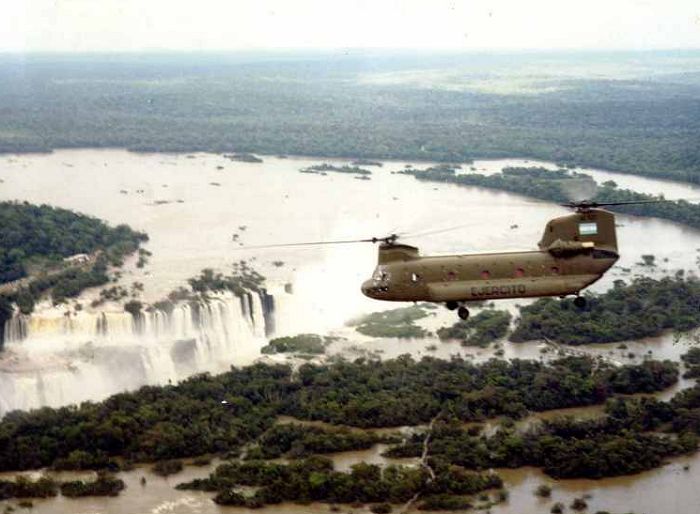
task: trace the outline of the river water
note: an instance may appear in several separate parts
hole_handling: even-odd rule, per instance
[[[480,361],[491,357],[494,349],[474,349],[436,341],[376,340],[355,334],[343,324],[358,314],[393,307],[364,298],[358,288],[374,267],[377,250],[371,245],[347,245],[289,249],[246,250],[241,246],[371,237],[396,232],[419,233],[457,226],[461,229],[405,240],[420,247],[424,254],[528,249],[535,248],[547,219],[568,212],[559,206],[502,192],[417,181],[413,177],[390,173],[411,165],[421,168],[425,163],[385,162],[383,168],[372,168],[372,180],[357,180],[353,176],[330,173],[326,176],[299,173],[300,168],[322,162],[347,163],[341,160],[265,157],[262,164],[232,162],[219,155],[134,154],[120,149],[59,151],[46,155],[0,156],[0,198],[52,204],[100,217],[113,224],[126,223],[149,234],[148,249],[154,253],[146,267],[140,270],[132,260],[127,262],[120,283],[128,287],[134,280],[144,283],[143,301],[157,301],[206,266],[222,269],[243,258],[268,277],[277,300],[275,325],[277,336],[307,331],[336,333],[349,338],[331,349],[347,355],[372,353],[387,358],[406,353],[447,358],[454,354]],[[553,501],[591,492],[590,510],[684,513],[700,511],[700,458],[690,457],[638,476],[594,481],[559,481],[554,484]],[[643,275],[659,275],[680,269],[697,270],[700,232],[670,222],[618,215],[621,261],[592,289],[605,290],[614,279]],[[35,503],[35,512],[79,513],[146,512],[160,513],[233,512],[216,506],[207,494],[174,491],[173,484],[206,474],[206,469],[188,467],[181,475],[165,480],[139,470],[123,474],[129,489],[118,498],[71,500],[61,498]],[[35,337],[7,347],[0,375],[7,381],[50,376],[56,355],[76,337]],[[675,359],[688,348],[690,338],[677,342],[671,334],[629,343],[625,351],[613,345],[594,345],[576,350],[601,355],[615,362],[635,362],[647,356]],[[550,481],[535,469],[502,471],[511,495],[508,504],[492,508],[492,512],[545,513],[551,507],[531,494],[537,484]],[[599,181],[611,180],[644,193],[665,193],[668,198],[692,198],[700,196],[695,186],[593,170],[583,170]],[[250,338],[225,350],[237,364],[251,362],[259,356],[260,338]],[[549,358],[538,345],[503,343],[505,358]],[[347,452],[335,458],[341,470],[358,461],[382,462],[381,447],[363,452]],[[477,172],[497,172],[504,166],[544,164],[523,160],[475,161]],[[453,313],[440,309],[423,323],[432,330],[453,321]],[[328,506],[282,506],[267,512],[328,512]],[[35,316],[40,321],[54,319],[69,308],[43,306]],[[658,267],[639,266],[641,254],[656,254]],[[26,374],[8,356],[23,356],[22,365],[34,364]],[[100,397],[115,392],[107,388],[89,387]],[[520,301],[504,301],[496,306],[513,310]],[[163,372],[153,368],[152,383],[162,382]],[[133,343],[124,339],[109,343],[123,349]],[[121,312],[121,306],[107,304],[99,310]],[[95,293],[88,292],[79,301],[86,306]],[[138,481],[146,473],[149,482],[143,489]],[[292,284],[293,294],[284,293],[284,284]],[[666,396],[688,383],[682,382]],[[36,326],[56,325],[48,321]]]

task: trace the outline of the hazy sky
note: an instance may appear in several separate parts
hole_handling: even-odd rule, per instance
[[[492,49],[588,48],[601,49],[700,48],[700,0],[332,0],[0,0],[0,51],[90,51],[167,49],[188,50],[242,50],[272,48],[344,48],[349,47],[451,49],[457,50]]]

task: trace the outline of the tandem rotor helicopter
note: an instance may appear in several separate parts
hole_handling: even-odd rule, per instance
[[[400,236],[396,234],[365,239],[298,243],[260,246],[247,248],[266,248],[356,243],[379,243],[377,265],[371,277],[361,285],[361,291],[367,297],[383,301],[440,303],[455,311],[463,321],[469,318],[469,302],[489,300],[536,297],[563,297],[575,295],[574,304],[579,308],[585,308],[586,300],[579,292],[601,278],[619,259],[614,214],[600,207],[663,202],[668,200],[653,200],[599,203],[592,201],[569,202],[561,205],[575,210],[575,213],[555,218],[547,223],[537,250],[526,251],[435,256],[421,256],[417,247],[399,243]]]

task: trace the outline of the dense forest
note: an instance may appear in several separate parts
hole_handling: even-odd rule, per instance
[[[79,254],[91,254],[99,250],[105,254],[111,263],[119,262],[123,256],[136,251],[140,243],[147,240],[147,235],[135,231],[126,225],[120,225],[113,228],[97,218],[46,205],[37,206],[26,202],[0,202],[0,283],[16,280],[25,277],[29,268],[61,264],[64,258]]]
[[[683,376],[685,378],[700,378],[700,347],[693,347],[685,354],[681,358],[687,369]]]
[[[522,431],[513,426],[501,426],[497,432],[490,436],[478,433],[476,429],[464,428],[459,422],[440,422],[432,429],[428,452],[431,458],[469,469],[480,470],[495,467],[507,467],[538,466],[554,478],[598,478],[630,474],[660,466],[669,457],[695,451],[698,444],[698,433],[687,429],[680,433],[651,433],[647,431],[673,419],[675,412],[669,404],[646,399],[642,408],[662,418],[652,418],[656,426],[633,427],[634,417],[621,418],[610,416],[592,420],[577,420],[565,417],[538,423],[533,428]],[[423,450],[424,434],[418,433],[404,444],[387,450],[386,455],[393,457],[419,457]],[[621,410],[627,407],[615,407]]]
[[[700,183],[700,85],[697,79],[697,52],[675,52],[488,55],[480,54],[423,55],[370,53],[366,55],[313,54],[169,54],[0,57],[0,152],[24,152],[81,147],[124,147],[139,151],[205,151],[383,159],[392,158],[464,162],[477,158],[523,157],[551,160]]]
[[[520,316],[516,321],[516,327],[509,339],[516,342],[547,339],[570,345],[624,341],[659,335],[665,330],[687,331],[700,326],[700,280],[692,277],[686,278],[679,274],[674,277],[668,277],[658,280],[650,278],[636,278],[628,284],[621,280],[616,281],[614,287],[602,294],[586,293],[587,304],[584,309],[575,308],[572,299],[559,300],[548,298],[540,299],[529,305],[520,307]]]
[[[182,469],[181,457],[220,455],[226,460],[209,477],[179,484],[177,488],[216,492],[215,503],[252,508],[288,501],[369,504],[371,512],[392,512],[391,504],[412,503],[420,510],[468,508],[486,509],[509,498],[499,475],[485,470],[494,467],[538,466],[553,477],[603,477],[634,473],[662,465],[667,457],[696,451],[700,432],[700,385],[683,391],[666,403],[646,396],[619,396],[659,391],[678,381],[678,366],[668,361],[613,367],[587,357],[568,357],[550,362],[493,360],[477,365],[455,358],[449,361],[427,358],[417,362],[406,356],[390,361],[342,361],[321,365],[304,364],[294,374],[289,366],[258,364],[213,377],[206,374],[190,378],[176,386],[144,387],[135,392],[118,394],[102,402],[7,414],[0,423],[0,471],[46,467],[66,470],[101,469],[93,482],[0,481],[0,499],[56,496],[117,495],[125,484],[104,470],[129,469],[134,461],[158,460],[154,470],[164,476]],[[336,471],[331,460],[317,454],[368,448],[378,443],[390,444],[385,456],[421,458],[419,466],[356,464],[348,471]],[[556,419],[527,425],[523,430],[514,421],[530,411],[607,402],[604,417],[592,420]],[[429,424],[407,436],[350,428],[404,425]],[[280,414],[303,420],[325,419],[341,426],[281,423]],[[498,429],[487,434],[477,422],[500,416]]]
[[[259,438],[256,445],[248,449],[245,456],[246,460],[263,459],[274,459],[282,457],[293,458],[307,457],[316,454],[320,454],[363,449],[369,448],[377,443],[396,442],[396,437],[384,436],[371,432],[350,429],[346,427],[335,428],[331,427],[326,428],[292,423],[274,425]]]
[[[342,362],[322,365],[303,364],[294,374],[289,366],[256,364],[217,376],[201,375],[190,378],[175,386],[144,387],[135,392],[117,394],[104,401],[54,409],[44,408],[29,412],[9,412],[0,423],[0,470],[21,470],[53,465],[61,469],[89,469],[118,466],[115,457],[137,461],[164,460],[215,453],[228,454],[258,438],[273,426],[278,415],[359,427],[386,427],[426,423],[444,411],[463,421],[476,421],[496,416],[522,417],[526,412],[602,403],[613,395],[660,391],[678,380],[678,367],[671,362],[647,361],[641,364],[616,367],[581,357],[567,357],[548,363],[518,360],[508,362],[494,359],[479,365],[460,359],[445,360],[425,358],[417,362],[406,355],[395,360]],[[276,441],[279,451],[287,451],[287,443]]]

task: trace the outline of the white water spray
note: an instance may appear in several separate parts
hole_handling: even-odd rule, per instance
[[[176,304],[170,312],[152,309],[135,316],[127,312],[105,311],[64,313],[55,308],[28,316],[18,314],[6,323],[4,330],[5,351],[0,354],[0,414],[16,409],[24,410],[44,406],[58,406],[90,400],[97,400],[118,392],[137,388],[143,385],[174,383],[195,373],[227,371],[231,366],[249,363],[257,357],[260,349],[274,330],[274,298],[266,293],[251,293],[238,297],[228,292],[210,295],[209,300]]]

